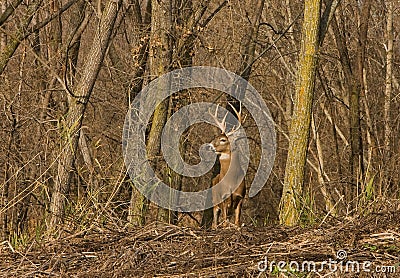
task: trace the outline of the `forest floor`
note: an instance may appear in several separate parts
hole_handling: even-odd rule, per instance
[[[56,240],[33,244],[23,250],[15,250],[5,241],[0,246],[0,277],[400,277],[400,211],[394,210],[341,221],[330,219],[328,223],[314,227],[300,228],[285,228],[280,226],[231,228],[211,231],[167,225],[152,224],[142,228],[123,232],[95,229],[85,234],[70,235]],[[278,261],[282,261],[278,269]]]

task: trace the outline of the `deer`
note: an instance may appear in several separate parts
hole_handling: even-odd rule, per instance
[[[216,229],[218,225],[220,213],[222,214],[222,223],[224,228],[228,225],[229,218],[234,211],[234,224],[238,227],[240,227],[240,218],[243,200],[245,196],[246,192],[245,180],[244,179],[245,174],[241,167],[239,157],[239,151],[237,147],[236,142],[239,137],[239,132],[238,131],[241,126],[241,104],[240,107],[239,112],[231,105],[232,109],[236,113],[239,124],[228,132],[226,130],[226,119],[228,111],[220,122],[218,119],[218,111],[219,105],[217,105],[214,115],[209,112],[215,122],[221,133],[208,144],[210,149],[217,154],[220,164],[220,171],[218,175],[212,179],[212,185],[213,213],[213,219],[212,228]],[[237,188],[234,189],[240,181],[241,181]],[[216,186],[216,185],[221,182],[221,186]]]

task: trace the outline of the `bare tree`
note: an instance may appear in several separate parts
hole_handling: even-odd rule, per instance
[[[151,15],[152,11],[151,0],[147,0],[146,6],[144,10],[144,15],[142,15],[141,8],[139,1],[136,0],[133,7],[134,11],[135,20],[139,26],[139,30],[141,31],[139,42],[140,41],[135,54],[134,67],[134,74],[132,75],[132,79],[129,92],[129,99],[128,103],[139,93],[142,88],[144,78],[143,77],[147,65],[149,52],[149,46],[151,23]]]
[[[11,3],[8,5],[7,0],[3,0],[1,4],[0,24],[1,27],[14,12],[17,7],[22,3],[22,0],[15,0]]]
[[[384,151],[383,164],[386,169],[383,171],[385,176],[381,180],[381,185],[379,190],[380,196],[385,190],[383,184],[389,182],[388,162],[390,161],[391,153],[391,148],[390,148],[392,132],[391,129],[391,104],[392,100],[393,78],[393,47],[394,41],[393,18],[393,1],[389,0],[386,5],[387,7],[387,24],[386,35],[387,39],[386,52],[386,70],[385,83],[384,106],[384,124],[385,122],[384,131]]]
[[[17,30],[5,47],[1,50],[0,57],[0,75],[4,71],[7,65],[9,60],[13,55],[23,39],[26,38],[25,30],[27,29],[31,22],[35,13],[39,8],[42,0],[36,0],[31,3],[28,7],[28,12],[23,21],[19,30]],[[8,17],[5,17],[4,20],[5,21]]]
[[[320,0],[305,0],[303,29],[302,33],[303,37],[301,45],[301,51],[299,61],[299,69],[297,78],[296,95],[294,105],[294,109],[289,131],[290,140],[287,160],[286,164],[284,185],[280,207],[280,223],[286,225],[296,225],[299,220],[301,208],[301,201],[302,189],[304,181],[305,166],[306,162],[310,128],[311,116],[315,82],[316,71],[318,58],[320,16],[321,4]]]
[[[364,67],[367,38],[369,16],[370,14],[371,0],[366,0],[361,3],[361,10],[359,14],[359,33],[357,55],[354,80],[353,81],[355,85],[353,87],[349,97],[350,115],[350,137],[351,151],[350,164],[352,179],[352,186],[357,189],[359,180],[363,177],[364,171],[363,151],[360,121],[360,96],[364,91],[365,86],[364,83]],[[354,193],[359,193],[354,189],[350,191],[349,197],[355,198]],[[351,200],[350,205],[353,206],[353,200]]]
[[[350,183],[346,187],[344,194],[346,201],[350,208],[354,207],[358,184],[364,173],[363,159],[362,138],[360,122],[360,95],[364,89],[364,69],[365,51],[368,27],[368,21],[371,2],[368,0],[362,2],[359,15],[358,38],[356,61],[352,62],[350,58],[349,50],[344,36],[344,32],[339,29],[337,19],[333,17],[332,27],[337,47],[339,53],[341,66],[343,71],[344,79],[349,101],[350,140],[351,151],[349,164],[350,172]]]
[[[150,70],[150,75],[154,78],[168,72],[170,68],[172,56],[171,39],[171,25],[172,27],[171,9],[172,1],[169,0],[161,1],[152,0],[152,15],[150,41],[150,62],[149,66]],[[160,150],[162,128],[167,120],[168,106],[169,99],[166,99],[159,104],[154,111],[153,118],[147,142],[147,154],[152,163],[155,168]],[[147,210],[148,202],[138,191],[134,189],[131,200],[129,216],[130,222],[135,225],[140,225],[144,223],[144,218]],[[168,218],[168,216],[160,215],[160,218]]]
[[[83,117],[98,74],[110,40],[111,35],[117,15],[122,1],[109,1],[106,6],[102,14],[97,32],[90,51],[87,57],[83,70],[81,78],[73,92],[70,92],[69,101],[69,110],[61,131],[63,138],[62,151],[58,166],[58,173],[52,195],[50,209],[51,214],[50,223],[51,228],[63,221],[65,205],[70,187],[71,175],[76,157],[76,152],[78,144]]]

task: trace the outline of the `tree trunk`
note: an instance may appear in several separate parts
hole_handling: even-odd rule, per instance
[[[142,32],[140,42],[139,48],[136,54],[136,58],[134,62],[134,72],[130,86],[127,103],[129,105],[130,103],[141,90],[143,85],[143,76],[145,72],[149,54],[149,31],[151,23],[151,2],[152,1],[148,0],[143,18],[141,16],[140,11],[140,7],[138,1],[135,1],[136,5],[136,11],[137,22],[141,25],[140,31]]]
[[[359,41],[357,49],[356,65],[352,64],[350,60],[348,51],[343,33],[339,27],[335,16],[332,21],[332,28],[338,50],[339,51],[340,61],[344,75],[344,80],[349,97],[350,143],[351,151],[349,164],[350,172],[350,183],[345,188],[343,193],[346,199],[346,202],[350,209],[354,208],[360,178],[362,177],[364,172],[361,130],[360,123],[360,95],[364,88],[363,73],[364,69],[365,47],[367,36],[369,12],[371,3],[370,0],[367,0],[362,3],[362,9],[359,18],[360,22],[359,29]]]
[[[172,60],[172,46],[171,48],[172,39],[170,35],[172,31],[172,10],[173,0],[164,0],[162,1],[152,0],[152,22],[150,42],[150,72],[151,76],[158,77],[168,72],[169,72]],[[169,102],[169,98],[164,100],[157,106],[153,116],[153,120],[148,139],[147,146],[147,153],[152,163],[154,168],[156,168],[159,154],[160,156],[161,138],[162,130],[167,120]],[[157,220],[169,223],[172,216],[169,210],[162,208],[158,208],[157,215]]]
[[[157,77],[168,72],[170,68],[172,56],[171,40],[170,36],[171,26],[171,0],[162,0],[164,1],[151,0],[152,9],[151,18],[150,53],[150,76]],[[169,100],[167,99],[159,104],[154,111],[152,124],[150,130],[147,143],[147,154],[154,169],[157,163],[157,159],[160,152],[161,136],[163,128],[167,119],[168,107]],[[128,218],[129,222],[134,225],[142,225],[145,221],[145,215],[147,211],[148,204],[148,200],[133,188]],[[161,212],[158,217],[166,221],[165,213]]]
[[[61,133],[62,141],[61,145],[62,149],[58,165],[58,175],[56,179],[51,200],[50,209],[51,214],[50,223],[51,228],[63,221],[64,211],[65,205],[70,187],[71,174],[73,170],[79,138],[80,130],[85,110],[91,94],[105,54],[119,9],[121,5],[121,1],[116,2],[111,0],[107,5],[100,20],[99,28],[95,36],[94,40],[83,69],[81,78],[76,87],[73,93],[70,94],[69,103],[69,110],[62,128]]]
[[[248,81],[250,77],[251,72],[255,57],[255,51],[258,34],[260,22],[261,15],[264,8],[265,0],[258,0],[256,6],[256,12],[249,27],[248,28],[244,38],[243,49],[241,55],[241,63],[239,68],[236,73],[246,80]],[[238,109],[240,107],[234,107]]]
[[[351,186],[357,190],[352,189],[348,197],[352,198],[349,201],[350,208],[354,208],[355,204],[355,199],[358,194],[359,186],[359,182],[364,175],[364,167],[363,156],[362,139],[360,121],[360,95],[364,93],[364,80],[363,76],[365,55],[365,49],[367,38],[368,24],[371,2],[370,0],[366,0],[362,2],[361,12],[359,16],[359,34],[357,52],[357,63],[355,67],[355,75],[353,79],[354,84],[355,84],[350,92],[349,100],[350,112],[350,135],[351,155],[350,159],[351,179]]]
[[[389,0],[387,4],[387,27],[386,34],[387,38],[386,59],[386,70],[384,104],[384,154],[382,164],[383,162],[383,172],[384,176],[381,180],[381,185],[379,190],[380,196],[386,189],[384,184],[389,184],[389,178],[390,174],[388,170],[391,156],[390,150],[391,138],[391,102],[393,83],[393,46],[394,42],[393,19],[393,4],[392,0]]]
[[[280,223],[286,225],[292,226],[297,224],[299,220],[301,209],[301,199],[307,154],[314,89],[316,70],[318,58],[320,14],[321,6],[320,0],[306,0],[304,10],[304,20],[302,32],[303,37],[300,56],[293,116],[291,122],[289,132],[290,139],[287,159],[285,171],[285,176],[282,197],[280,204]]]
[[[15,8],[11,5],[11,7],[7,7],[7,0],[3,0],[0,5],[0,26],[5,22],[10,15],[14,12]],[[5,33],[3,32],[1,32],[0,37],[0,53],[6,45],[7,43],[7,37]],[[19,3],[23,2],[21,1],[23,0],[18,0]],[[9,10],[9,12],[5,12],[7,11],[8,8]]]

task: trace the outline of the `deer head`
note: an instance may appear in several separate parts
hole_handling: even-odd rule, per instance
[[[226,130],[226,120],[228,113],[228,111],[220,122],[218,119],[218,111],[219,105],[217,105],[216,109],[214,114],[210,114],[214,120],[214,121],[222,133],[214,139],[210,144],[210,145],[217,154],[230,153],[232,149],[231,144],[233,145],[238,137],[238,130],[240,129],[242,121],[241,112],[241,103],[240,106],[239,113],[229,102],[229,104],[235,113],[237,117],[238,121],[238,126],[234,127],[228,132]]]

